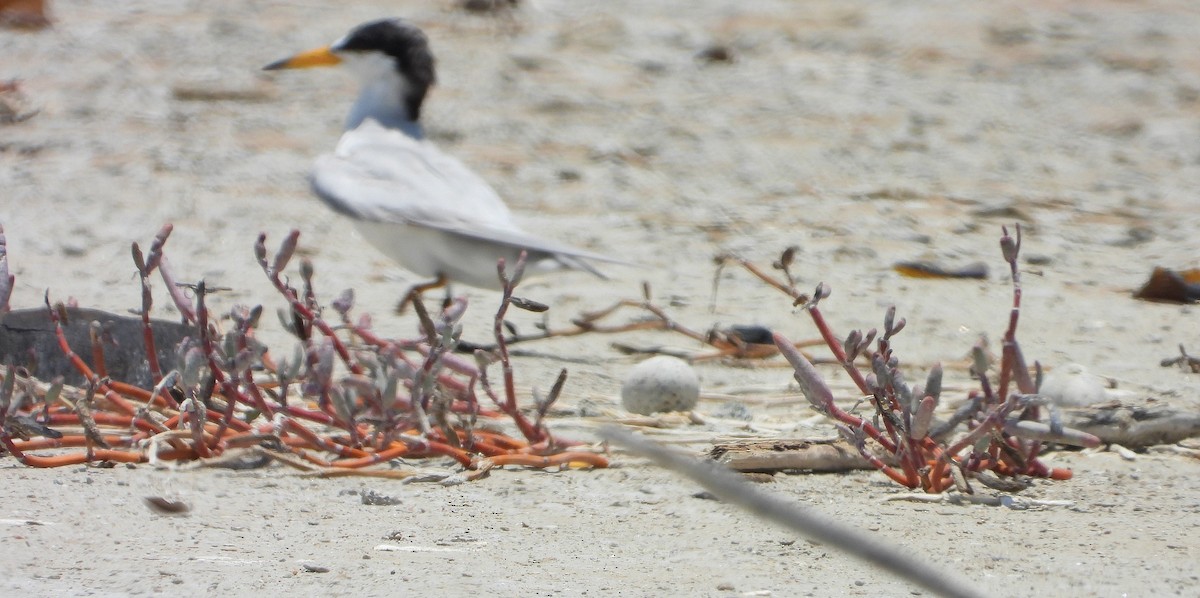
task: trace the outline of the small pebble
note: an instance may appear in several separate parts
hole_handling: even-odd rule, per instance
[[[729,63],[734,61],[734,55],[732,50],[729,46],[721,44],[712,44],[703,48],[696,54],[696,58],[702,62],[711,63]]]
[[[655,356],[640,363],[628,374],[621,390],[622,403],[627,410],[633,413],[648,415],[658,412],[687,411],[694,408],[698,401],[700,389],[699,378],[691,366],[683,360],[672,356]]]
[[[402,503],[401,499],[386,495],[368,489],[361,492],[361,503],[365,505],[374,506],[390,506]]]
[[[144,503],[154,512],[163,515],[183,515],[190,512],[190,507],[187,503],[180,501],[172,501],[161,497],[153,496],[144,497]]]

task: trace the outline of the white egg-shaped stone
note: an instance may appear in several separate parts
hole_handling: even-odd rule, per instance
[[[633,413],[648,415],[659,412],[684,411],[693,409],[699,400],[700,382],[695,370],[684,360],[670,356],[655,356],[640,363],[632,369],[626,378],[621,390],[622,403],[625,409]]]
[[[1056,405],[1063,407],[1083,407],[1103,402],[1109,399],[1106,379],[1089,373],[1084,366],[1072,363],[1055,368],[1046,375],[1039,390],[1039,394],[1047,398]]]

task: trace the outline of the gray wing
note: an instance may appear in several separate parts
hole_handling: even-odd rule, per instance
[[[522,230],[514,223],[509,209],[488,184],[455,158],[440,151],[428,141],[415,139],[395,130],[383,128],[370,120],[361,126],[344,134],[335,152],[318,157],[310,178],[313,191],[333,209],[352,218],[417,225],[523,249],[558,259],[568,266],[596,272],[574,257],[613,262],[620,261],[540,238]]]
[[[314,191],[337,211],[355,218],[438,227],[489,227],[506,228],[512,226],[511,214],[506,206],[490,186],[456,159],[440,151],[428,141],[416,139],[394,129],[387,129],[369,120],[358,128],[348,131],[342,136],[334,153],[318,157],[311,176]]]

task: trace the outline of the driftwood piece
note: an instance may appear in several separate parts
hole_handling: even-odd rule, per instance
[[[1137,405],[1114,401],[1085,408],[1066,410],[1063,414],[1063,425],[1095,435],[1105,444],[1118,444],[1128,448],[1137,449],[1155,445],[1173,444],[1194,436],[1200,436],[1200,411],[1174,408],[1168,405],[1145,404]]]
[[[772,472],[784,470],[804,470],[816,472],[839,472],[857,469],[874,469],[852,445],[840,439],[799,440],[755,440],[718,443],[708,453],[709,458],[740,472]]]

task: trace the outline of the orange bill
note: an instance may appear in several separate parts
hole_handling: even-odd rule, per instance
[[[326,46],[297,54],[291,57],[280,60],[267,65],[262,69],[269,70],[308,68],[336,65],[342,60],[332,53],[330,47]]]

